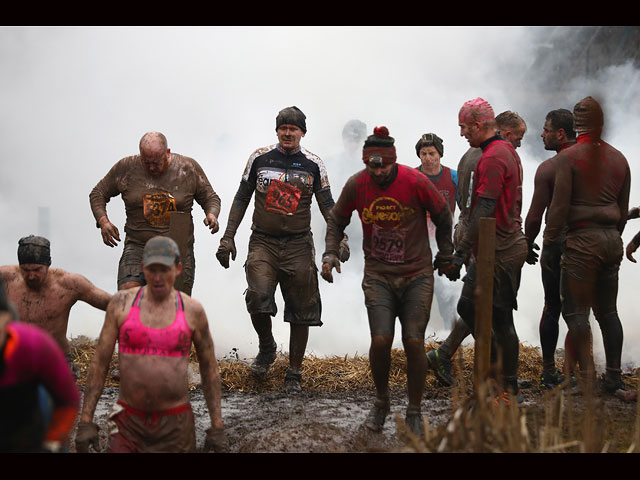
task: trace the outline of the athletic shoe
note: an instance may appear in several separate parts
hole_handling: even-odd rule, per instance
[[[301,384],[301,374],[290,367],[288,367],[285,376],[284,385],[284,389],[286,393],[297,393],[302,391]]]
[[[251,371],[254,376],[262,378],[266,377],[269,368],[271,364],[275,361],[277,354],[277,345],[274,339],[271,346],[265,349],[260,348],[259,352],[256,356],[251,366]]]
[[[602,389],[605,393],[614,394],[618,390],[624,390],[625,388],[624,384],[621,378],[613,378],[605,373],[601,375],[600,379],[600,385]]]
[[[419,436],[419,437],[424,435],[424,423],[423,418],[419,410],[415,410],[417,411],[407,409],[405,419],[405,423],[414,435]]]
[[[426,356],[429,368],[433,370],[436,377],[441,384],[448,387],[455,385],[455,379],[452,374],[451,364],[451,360],[440,355],[437,349],[434,349],[427,352]]]
[[[544,370],[541,375],[540,380],[540,385],[547,388],[553,388],[561,384],[565,380],[561,373],[557,370]]]
[[[374,405],[371,409],[364,423],[364,424],[368,429],[373,431],[378,432],[382,431],[386,418],[390,411],[390,403],[388,399],[384,400],[376,398],[374,401]]]

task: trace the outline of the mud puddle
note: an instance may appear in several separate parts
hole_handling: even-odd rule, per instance
[[[376,433],[364,428],[363,423],[373,402],[373,395],[360,393],[352,394],[303,393],[287,394],[283,392],[264,393],[222,392],[222,415],[231,453],[347,453],[392,452],[402,447],[397,425],[397,419],[403,419],[406,407],[406,399],[399,395],[391,398],[391,413],[388,417],[382,432]],[[108,430],[107,423],[108,416],[118,396],[118,387],[105,387],[96,409],[94,420],[100,427],[100,451],[106,451]],[[190,394],[196,425],[197,445],[199,449],[203,446],[206,429],[211,425],[202,391],[198,387]],[[448,398],[423,399],[423,413],[433,428],[450,420],[451,402]]]

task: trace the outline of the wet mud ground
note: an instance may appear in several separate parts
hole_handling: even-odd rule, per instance
[[[406,406],[406,395],[402,392],[393,393],[391,399],[391,412],[381,433],[370,432],[363,424],[373,400],[373,393],[324,393],[304,392],[298,393],[270,392],[266,393],[222,392],[222,414],[229,443],[229,453],[373,453],[424,452],[411,446],[401,425]],[[598,434],[603,438],[603,450],[609,452],[625,452],[633,442],[638,407],[635,402],[626,402],[609,394],[596,397]],[[432,429],[444,428],[451,419],[456,401],[454,389],[439,386],[427,388],[422,404],[423,414]],[[526,400],[519,408],[526,410],[530,430],[534,438],[546,422],[545,411],[548,407],[549,391],[525,382],[522,392]],[[118,396],[118,387],[105,387],[97,407],[94,420],[100,427],[100,451],[106,451],[108,415]],[[206,429],[211,426],[203,394],[199,387],[189,393],[195,418],[198,451],[202,451]],[[581,438],[580,428],[584,423],[583,416],[588,408],[582,396],[576,395],[571,398],[574,438]]]
[[[222,415],[228,440],[230,453],[345,453],[390,452],[395,451],[403,445],[397,430],[396,416],[403,419],[407,401],[399,395],[392,397],[391,413],[381,433],[370,432],[363,424],[373,400],[372,395],[356,393],[343,394],[304,392],[294,394],[279,392],[262,393],[222,392]],[[102,451],[106,451],[107,439],[107,422],[110,411],[118,396],[118,387],[105,387],[96,409],[94,420],[100,427],[100,445]],[[198,450],[202,448],[206,429],[211,425],[203,394],[199,387],[189,393],[195,418]],[[430,425],[444,424],[451,415],[451,402],[445,398],[424,402],[424,406],[428,406]]]

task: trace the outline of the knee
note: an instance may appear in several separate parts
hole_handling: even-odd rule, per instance
[[[468,326],[473,325],[473,321],[475,314],[474,305],[472,300],[465,296],[461,296],[458,302],[457,307],[457,311],[459,315],[464,321]]]

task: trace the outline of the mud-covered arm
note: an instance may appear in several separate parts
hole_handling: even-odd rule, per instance
[[[84,391],[84,398],[80,418],[80,422],[92,422],[97,404],[102,392],[118,336],[119,331],[118,320],[121,316],[126,315],[129,305],[128,297],[124,291],[120,291],[112,298],[107,307],[105,321],[99,337],[94,355],[90,365]]]
[[[464,236],[461,240],[458,251],[455,253],[466,259],[471,253],[472,248],[478,238],[478,234],[480,218],[487,217],[494,217],[497,200],[483,197],[478,197],[478,202],[470,217]]]
[[[211,426],[215,428],[223,428],[221,412],[221,381],[219,369],[217,361],[215,357],[214,345],[205,311],[199,303],[192,299],[194,312],[193,317],[194,321],[193,342],[199,363],[203,392],[211,420]]]
[[[70,284],[70,288],[78,293],[78,300],[84,301],[92,306],[101,310],[106,311],[108,304],[112,298],[111,294],[97,287],[85,277],[83,275],[70,273],[67,280]]]
[[[441,256],[448,256],[453,254],[452,229],[453,217],[447,205],[446,205],[437,213],[430,212],[430,217],[436,228],[435,236],[438,247],[438,254]]]
[[[330,188],[326,188],[315,193],[315,195],[320,211],[324,218],[326,222],[328,222],[328,218],[331,211],[335,203],[333,199],[332,194]]]
[[[618,203],[620,211],[620,218],[617,227],[621,235],[625,228],[628,218],[628,213],[630,190],[630,171],[628,166],[620,193],[618,199]]]
[[[552,199],[548,209],[546,223],[546,227],[544,231],[543,240],[544,245],[548,245],[556,243],[566,224],[569,214],[572,189],[572,174],[571,167],[568,161],[559,161],[557,165]]]
[[[90,207],[99,228],[98,221],[103,217],[107,216],[106,206],[110,199],[120,194],[119,188],[117,182],[119,163],[116,163],[109,171],[95,186],[90,193],[89,197]]]
[[[553,192],[548,181],[543,181],[541,167],[539,167],[536,173],[534,181],[534,191],[529,210],[525,219],[525,235],[529,244],[533,244],[541,229],[543,215],[551,200]]]
[[[219,215],[221,207],[221,202],[220,198],[213,188],[202,168],[198,163],[194,161],[195,173],[197,177],[196,180],[196,191],[194,197],[196,201],[202,208],[205,214],[205,215],[212,214],[217,218]]]
[[[223,238],[233,239],[244,216],[252,197],[255,187],[246,181],[242,180],[236,193],[233,201],[229,215],[225,232]]]

